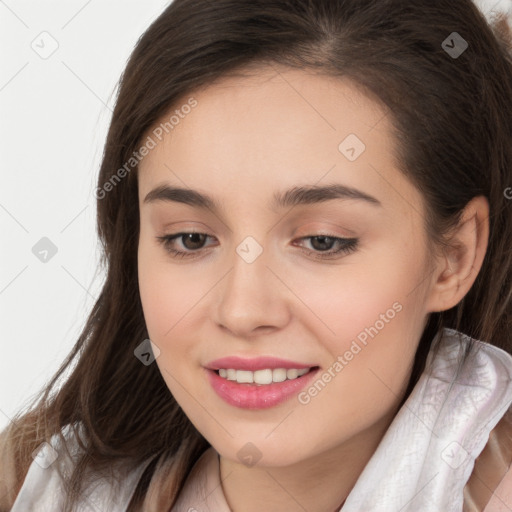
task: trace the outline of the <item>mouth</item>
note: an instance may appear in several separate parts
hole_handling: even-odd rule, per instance
[[[216,369],[204,368],[208,380],[214,392],[226,403],[237,408],[253,410],[266,409],[277,406],[295,396],[311,382],[320,369],[319,365],[305,368],[262,368],[255,371],[231,368],[220,368]]]
[[[267,368],[254,371],[229,368],[221,368],[213,371],[221,378],[240,384],[263,386],[267,386],[273,384],[297,379],[320,367],[317,366],[306,368]]]

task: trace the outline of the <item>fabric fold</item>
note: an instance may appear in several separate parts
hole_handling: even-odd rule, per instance
[[[365,467],[342,508],[343,512],[376,512],[399,510],[403,512],[461,512],[463,508],[464,487],[470,476],[476,459],[486,445],[491,431],[509,408],[512,401],[512,357],[504,351],[487,343],[475,339],[476,349],[465,362],[457,378],[455,378],[464,348],[471,338],[450,329],[445,329],[437,357],[433,360],[430,352],[426,368],[415,387],[394,419],[369,462]]]

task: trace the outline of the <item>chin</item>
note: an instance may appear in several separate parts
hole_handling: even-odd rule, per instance
[[[246,438],[242,441],[233,440],[220,446],[210,443],[223,458],[239,464],[243,464],[249,467],[284,467],[296,464],[309,456],[303,449],[306,441],[298,446],[289,444],[283,448],[283,441],[278,441],[278,447],[268,440],[263,439],[250,441]]]

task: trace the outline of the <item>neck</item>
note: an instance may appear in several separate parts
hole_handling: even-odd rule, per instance
[[[284,510],[291,512],[317,511],[339,512],[352,488],[375,451],[395,415],[394,410],[378,422],[350,439],[335,447],[285,467],[257,466],[249,467],[239,462],[220,457],[220,478],[226,500],[232,512],[259,512],[263,509],[267,512],[276,512]]]

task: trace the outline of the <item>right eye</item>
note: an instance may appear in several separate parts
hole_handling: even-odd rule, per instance
[[[205,240],[210,237],[208,234],[196,232],[181,232],[170,235],[165,235],[156,237],[158,241],[162,244],[167,252],[173,257],[181,258],[194,257],[194,254],[201,250]],[[175,248],[176,241],[181,239],[181,244],[185,250]]]

